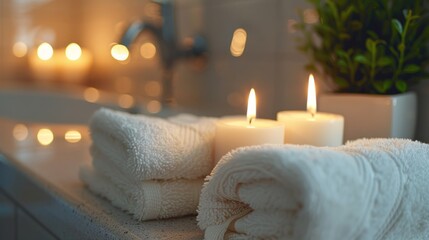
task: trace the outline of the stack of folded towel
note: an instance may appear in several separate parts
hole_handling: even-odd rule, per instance
[[[214,119],[197,117],[190,115],[180,115],[166,119],[137,115],[132,115],[107,109],[99,109],[93,116],[90,122],[90,131],[93,142],[90,152],[93,158],[92,166],[83,166],[79,175],[91,190],[109,199],[112,204],[129,212],[136,218],[140,220],[158,219],[195,214],[204,177],[209,174],[213,167],[213,142],[215,131]]]
[[[321,148],[306,146],[284,145],[270,145],[241,148],[224,156],[207,179],[202,191],[197,217],[200,227],[205,230],[205,239],[298,239],[302,240],[311,239],[327,240],[362,239],[429,239],[429,145],[409,140],[395,139],[363,139],[348,143],[344,146],[333,148]]]

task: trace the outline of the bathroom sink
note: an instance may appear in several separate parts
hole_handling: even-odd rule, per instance
[[[0,118],[6,118],[33,122],[56,123],[63,123],[86,124],[94,111],[103,106],[108,106],[104,104],[94,103],[89,102],[75,94],[61,92],[45,91],[23,90],[14,90],[0,90]],[[109,106],[114,108],[116,106]]]

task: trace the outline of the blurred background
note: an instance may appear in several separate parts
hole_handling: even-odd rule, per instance
[[[274,118],[277,111],[294,109],[305,110],[308,73],[303,69],[307,58],[296,49],[296,33],[293,27],[297,20],[299,11],[304,12],[304,20],[309,23],[317,21],[317,17],[304,1],[294,0],[193,0],[159,1],[139,0],[117,1],[109,0],[0,0],[0,89],[21,88],[37,91],[41,89],[66,94],[78,94],[90,102],[102,101],[103,97],[125,109],[133,108],[152,113],[161,112],[167,105],[187,111],[208,115],[245,114],[248,93],[251,87],[255,88],[258,101],[258,117]],[[127,49],[121,49],[126,31],[143,23],[148,24],[150,31],[144,31],[133,38]],[[165,101],[166,78],[170,82],[173,101]],[[195,46],[198,56],[184,57],[180,53]],[[167,14],[174,20],[172,25],[161,16]]]

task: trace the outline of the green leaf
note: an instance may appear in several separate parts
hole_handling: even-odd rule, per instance
[[[402,80],[399,80],[395,82],[395,86],[398,91],[400,92],[404,92],[406,91],[408,87],[407,88],[407,84],[406,82]]]
[[[387,89],[385,87],[384,82],[382,82],[378,81],[380,82],[375,82],[373,83],[373,87],[375,88],[377,92],[381,93],[385,93]]]
[[[403,70],[405,74],[406,73],[416,73],[420,71],[421,69],[421,67],[417,65],[413,64],[408,64],[410,65],[405,66]]]
[[[331,13],[333,16],[336,22],[338,23],[340,20],[337,6],[335,5],[334,1],[330,0],[328,0],[326,3],[331,11]]]
[[[337,34],[335,30],[332,28],[326,25],[322,24],[315,26],[315,30],[319,33],[323,35],[327,35],[330,34],[335,35]]]
[[[392,54],[397,58],[399,58],[399,53],[395,50],[397,49],[395,49],[391,46],[390,45],[389,49]]]
[[[385,80],[381,81],[378,81],[373,83],[374,88],[380,93],[385,93],[390,89],[393,84],[393,81],[391,80]]]
[[[347,65],[346,61],[343,60],[343,59],[339,59],[341,60],[338,60],[337,65],[340,67],[344,67],[342,68],[347,67]]]
[[[400,34],[404,33],[403,32],[403,28],[402,25],[400,21],[396,19],[392,19],[392,25],[395,30],[396,28],[396,31]]]
[[[366,41],[366,47],[369,52],[372,53],[375,51],[376,46],[376,42],[373,40],[369,38],[367,38]]]
[[[403,9],[402,13],[403,13],[404,18],[407,18],[409,10],[407,9]]]
[[[377,65],[381,67],[385,67],[390,65],[393,64],[394,60],[391,58],[385,56],[380,58],[379,58],[377,62]]]
[[[345,22],[355,10],[355,7],[352,5],[348,7],[347,10],[341,12],[341,21]]]
[[[416,15],[410,17],[410,21],[412,21],[420,18],[422,16]]]
[[[341,57],[342,58],[348,58],[348,56],[347,52],[343,51],[345,50],[338,49],[336,52],[337,56]]]
[[[361,63],[367,65],[371,64],[370,63],[370,62],[366,56],[361,54],[356,55],[353,59],[356,62]]]
[[[398,49],[401,53],[402,52],[405,50],[405,46],[402,42],[401,44],[398,44]]]
[[[393,81],[391,80],[384,80],[383,83],[385,91],[386,91],[391,88],[392,84],[393,86]]]

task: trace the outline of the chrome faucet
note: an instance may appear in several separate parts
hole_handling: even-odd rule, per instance
[[[206,43],[203,37],[199,36],[194,37],[191,45],[186,48],[180,47],[177,42],[175,28],[175,23],[174,6],[172,0],[156,0],[152,1],[160,5],[162,20],[162,25],[158,26],[150,22],[138,21],[131,23],[123,35],[120,41],[121,44],[126,46],[129,48],[138,36],[143,32],[152,32],[158,41],[162,64],[164,68],[164,75],[162,85],[162,103],[168,105],[173,105],[175,101],[173,93],[173,70],[175,62],[180,58],[191,57],[201,57],[206,56],[207,48]]]

